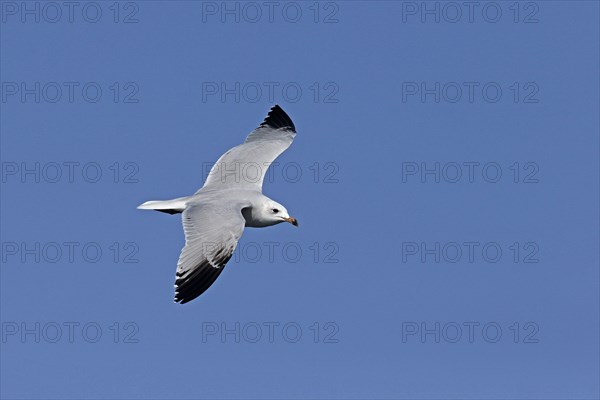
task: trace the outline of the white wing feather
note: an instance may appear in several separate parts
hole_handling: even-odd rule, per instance
[[[245,142],[231,149],[221,156],[212,168],[202,189],[220,189],[233,186],[261,191],[265,175],[271,163],[284,151],[291,145],[296,134],[294,125],[290,118],[277,104],[270,111],[268,115],[260,126],[249,134]]]
[[[209,288],[221,273],[226,263],[230,259],[243,232],[245,220],[241,212],[244,204],[238,203],[224,206],[210,202],[190,205],[182,212],[182,219],[185,236],[185,245],[180,255],[177,267],[175,302],[186,303],[196,298]]]

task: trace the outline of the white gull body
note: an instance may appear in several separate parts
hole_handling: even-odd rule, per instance
[[[181,252],[177,266],[175,288],[175,301],[182,304],[191,301],[206,291],[217,278],[232,255],[245,227],[265,227],[285,222],[298,226],[295,218],[290,217],[285,207],[262,194],[262,184],[269,165],[284,151],[290,146],[296,134],[294,124],[280,106],[274,105],[261,125],[249,134],[245,142],[231,149],[221,156],[211,170],[203,187],[193,195],[165,201],[147,201],[137,208],[161,211],[172,214],[182,213],[182,221],[185,235],[185,244]]]

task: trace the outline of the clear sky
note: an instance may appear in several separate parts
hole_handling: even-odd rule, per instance
[[[599,398],[599,348],[599,7],[596,1],[478,2],[223,2],[162,1],[45,3],[1,1],[1,319],[2,323],[0,395],[4,398],[490,398]],[[141,202],[189,195],[201,186],[211,163],[255,128],[276,102],[286,110],[297,126],[298,136],[265,183],[264,193],[283,204],[301,224],[245,230],[235,255],[215,284],[201,297],[185,306],[172,303],[175,268],[184,239],[179,216],[136,210]]]

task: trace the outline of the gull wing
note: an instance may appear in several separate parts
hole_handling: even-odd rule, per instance
[[[261,191],[265,175],[270,164],[284,151],[290,146],[296,134],[295,127],[291,119],[280,106],[276,105],[270,109],[267,116],[260,126],[250,133],[243,144],[234,147],[221,156],[212,168],[202,189],[219,189],[233,187],[244,188]]]
[[[245,224],[245,220],[242,214],[243,203],[224,206],[213,203],[195,204],[185,209],[182,214],[182,220],[185,236],[185,244],[179,258],[176,275],[175,290],[175,301],[182,304],[191,301],[206,291],[214,282],[223,270],[225,265],[231,257],[242,234]]]

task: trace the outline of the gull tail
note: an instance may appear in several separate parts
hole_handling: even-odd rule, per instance
[[[139,209],[150,210],[154,210],[171,214],[175,214],[183,212],[185,210],[187,201],[188,201],[189,197],[176,198],[176,199],[161,201],[148,201],[142,204],[137,207]]]

